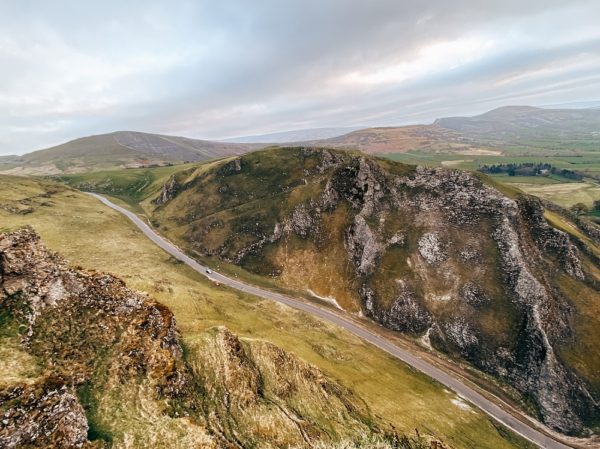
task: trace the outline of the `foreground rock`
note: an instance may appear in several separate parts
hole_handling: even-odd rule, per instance
[[[201,341],[192,343],[184,350],[174,317],[168,309],[145,295],[130,290],[117,278],[104,274],[73,269],[60,257],[47,251],[32,230],[26,229],[9,234],[0,234],[0,298],[3,338],[17,339],[24,351],[35,357],[40,369],[24,381],[0,386],[0,446],[4,448],[39,447],[69,448],[116,447],[196,447],[200,448],[281,447],[307,447],[374,441],[382,447],[392,447],[403,438],[382,431],[364,403],[349,390],[331,381],[317,368],[266,342],[241,340],[225,328],[215,328]]]

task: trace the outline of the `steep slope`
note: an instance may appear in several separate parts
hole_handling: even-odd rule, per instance
[[[521,141],[536,141],[541,140],[540,144],[545,140],[562,140],[587,141],[591,140],[600,141],[600,109],[546,109],[527,106],[507,106],[473,117],[450,117],[436,120],[435,124],[441,127],[461,133],[465,136],[487,142],[506,142],[515,143]]]
[[[169,310],[147,296],[128,289],[121,280],[109,275],[73,269],[61,258],[45,249],[33,231],[27,229],[9,234],[0,234],[0,285],[1,323],[0,346],[12,346],[11,352],[3,351],[3,363],[21,368],[8,376],[2,371],[0,390],[0,445],[7,448],[26,447],[199,447],[208,448],[279,447],[311,447],[321,444],[357,447],[422,447],[426,442],[383,432],[362,401],[347,389],[327,378],[320,370],[273,345],[259,340],[242,340],[223,327],[212,329],[201,339],[183,348],[174,317]]]
[[[4,174],[50,174],[71,173],[120,167],[197,161],[242,154],[256,147],[257,145],[216,142],[179,137],[126,131],[86,137],[78,139],[50,148],[29,153],[16,160],[8,160]]]
[[[332,150],[291,148],[268,150],[179,172],[169,179],[154,200],[153,223],[170,238],[200,255],[214,256],[254,273],[275,279],[279,284],[333,301],[349,312],[366,314],[384,326],[419,337],[426,344],[470,363],[520,392],[538,418],[564,433],[583,433],[598,426],[600,417],[599,343],[597,337],[600,270],[598,242],[563,217],[563,223],[570,234],[552,227],[544,217],[544,209],[537,199],[509,192],[508,197],[470,173],[453,170],[419,168]]]

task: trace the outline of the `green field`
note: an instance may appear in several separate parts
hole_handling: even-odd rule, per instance
[[[582,202],[590,207],[594,201],[600,199],[600,181],[590,178],[593,176],[600,180],[600,152],[591,151],[578,156],[550,156],[546,154],[538,156],[487,156],[456,154],[443,154],[413,153],[389,154],[385,157],[396,161],[433,167],[442,167],[471,170],[478,170],[482,165],[533,163],[547,163],[561,169],[566,169],[584,173],[590,177],[580,181],[571,180],[558,175],[540,176],[509,176],[505,174],[491,175],[490,177],[501,184],[512,185],[527,193],[538,196],[567,208],[577,203]]]
[[[365,399],[374,414],[391,423],[401,432],[413,432],[416,427],[422,432],[437,436],[455,448],[496,448],[527,447],[526,443],[502,429],[498,429],[486,416],[469,407],[457,406],[458,397],[381,351],[377,350],[341,329],[284,306],[214,285],[197,273],[160,250],[126,219],[87,195],[53,183],[1,176],[0,181],[0,229],[7,230],[30,224],[39,232],[48,246],[66,257],[75,265],[110,272],[124,279],[130,287],[148,292],[174,311],[185,342],[191,345],[207,329],[216,325],[225,325],[243,337],[266,339],[294,353],[317,366]],[[8,381],[15,371],[0,370],[0,381]],[[19,213],[16,205],[29,207],[27,213]]]
[[[431,166],[449,166],[456,168],[475,170],[484,165],[537,162],[548,163],[558,168],[579,171],[592,175],[600,175],[600,152],[589,152],[578,156],[568,155],[563,156],[549,155],[529,155],[525,156],[521,155],[482,155],[429,153],[417,152],[410,152],[406,153],[393,153],[385,155],[387,158],[401,162]]]

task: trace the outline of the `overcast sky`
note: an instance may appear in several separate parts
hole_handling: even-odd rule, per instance
[[[23,153],[82,136],[120,130],[137,130],[212,139],[314,127],[427,123],[440,116],[479,113],[500,105],[519,104],[542,105],[600,99],[600,1],[530,0],[383,0],[123,1],[0,0],[0,154]]]

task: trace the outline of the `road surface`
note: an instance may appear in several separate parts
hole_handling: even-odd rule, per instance
[[[107,206],[121,213],[131,220],[145,235],[166,252],[185,263],[193,269],[210,279],[238,290],[257,296],[282,303],[328,321],[341,327],[371,344],[387,352],[398,359],[429,376],[452,390],[502,424],[531,442],[544,449],[569,449],[570,447],[554,439],[515,417],[473,389],[451,375],[408,351],[395,345],[380,335],[374,333],[357,323],[345,318],[334,312],[310,303],[281,294],[267,290],[227,277],[200,264],[160,236],[138,216],[128,210],[113,203],[101,195],[89,193]]]

